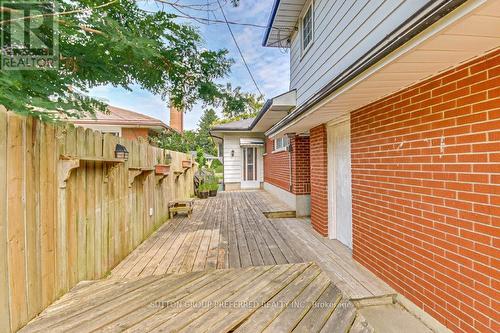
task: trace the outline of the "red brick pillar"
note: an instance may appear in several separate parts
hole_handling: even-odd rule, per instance
[[[311,189],[311,222],[314,229],[323,236],[327,236],[328,232],[328,191],[327,168],[327,134],[326,127],[324,124],[310,129],[310,167]]]

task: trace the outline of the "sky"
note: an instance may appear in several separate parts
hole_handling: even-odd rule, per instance
[[[267,48],[260,46],[266,29],[254,27],[233,25],[231,27],[249,67],[266,99],[280,94],[287,91],[289,87],[289,53],[277,48]],[[162,100],[160,96],[153,95],[137,86],[133,86],[131,91],[110,86],[102,86],[91,89],[90,94],[107,102],[108,104],[148,115],[169,123],[169,115],[167,102]],[[258,93],[243,63],[226,25],[214,23],[207,25],[191,20],[183,20],[186,22],[197,27],[204,40],[204,47],[212,50],[226,48],[229,52],[229,57],[233,58],[235,62],[228,77],[221,79],[220,83],[230,82],[233,87],[240,86],[244,92]],[[221,0],[228,21],[250,23],[260,25],[267,25],[274,0],[240,0],[240,6],[235,8],[223,0]],[[184,120],[185,128],[189,130],[195,129],[203,111],[202,105],[197,105],[191,110],[186,112]],[[177,2],[188,4],[215,3],[211,8],[218,8],[215,0],[181,0]],[[189,15],[207,18],[207,12],[189,11]],[[220,10],[211,14],[210,19],[224,20]],[[147,9],[157,8],[157,5],[150,2]],[[165,10],[172,11],[169,7],[165,5]]]

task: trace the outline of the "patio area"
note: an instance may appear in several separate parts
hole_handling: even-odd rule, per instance
[[[175,273],[185,273],[213,269],[244,268],[254,266],[312,262],[316,262],[335,284],[350,298],[361,298],[383,296],[393,294],[393,290],[367,270],[352,260],[350,250],[339,242],[322,237],[311,228],[308,219],[285,218],[267,219],[262,212],[277,212],[291,209],[275,197],[264,191],[239,191],[237,192],[223,192],[214,198],[196,201],[193,216],[189,219],[181,215],[161,227],[157,232],[144,242],[112,271],[112,277],[132,278]]]
[[[352,260],[350,250],[338,242],[321,237],[311,229],[307,219],[267,219],[262,212],[276,212],[290,209],[265,191],[220,192],[218,197],[196,201],[194,212],[191,218],[178,216],[161,227],[115,268],[108,279],[81,282],[22,329],[21,332],[94,332],[175,332],[296,332],[373,332],[384,307],[388,311],[382,324],[416,322],[417,329],[399,328],[406,331],[427,332],[426,328],[406,311],[392,308],[394,291],[368,271]]]

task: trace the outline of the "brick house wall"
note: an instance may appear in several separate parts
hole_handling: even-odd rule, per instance
[[[266,154],[264,157],[264,182],[269,183],[282,189],[290,192],[290,177],[289,158],[289,154],[287,151],[273,152],[273,140],[266,137]]]
[[[314,229],[323,236],[328,236],[328,192],[327,169],[327,131],[325,125],[320,125],[310,130],[310,172],[312,176],[311,179],[311,223]]]
[[[296,195],[309,194],[310,190],[309,150],[309,138],[296,136],[289,141],[292,148],[292,152],[285,151],[273,152],[273,139],[266,138],[266,154],[264,157],[264,181]],[[290,188],[290,153],[291,159],[292,171],[291,175],[292,181],[292,185]]]
[[[292,193],[297,194],[295,195],[309,194],[311,190],[310,185],[310,144],[309,137],[301,136],[297,136],[291,139],[292,151]]]
[[[500,290],[500,112],[500,52],[496,51],[427,80],[351,113],[353,218],[353,257],[428,313],[455,332],[499,332]],[[311,135],[311,157],[313,142],[324,140],[321,128],[315,136]],[[323,185],[317,185],[313,179],[313,197],[316,188],[321,191],[320,198],[324,197]],[[311,158],[311,169],[314,176],[315,164],[322,163]],[[323,199],[315,199],[322,206]],[[323,151],[313,153],[323,156]]]

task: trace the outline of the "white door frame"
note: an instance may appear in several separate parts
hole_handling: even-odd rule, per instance
[[[335,126],[342,123],[346,122],[350,122],[350,115],[346,115],[331,121],[332,122],[327,123],[327,163],[328,191],[328,237],[331,239],[337,239],[337,222],[333,213],[336,211],[336,194],[335,187],[336,187],[334,155],[333,132]],[[351,239],[350,243],[352,244],[352,229],[351,232]],[[352,228],[352,220],[351,222],[351,230]],[[351,196],[352,199],[352,193]]]
[[[258,175],[258,160],[259,148],[254,146],[245,146],[241,148],[241,163],[242,167],[241,172],[241,189],[255,189],[260,188],[260,183]],[[251,181],[245,180],[246,164],[245,165],[246,158],[245,153],[247,148],[252,148],[254,151],[254,163],[253,167],[254,173],[254,180]]]

